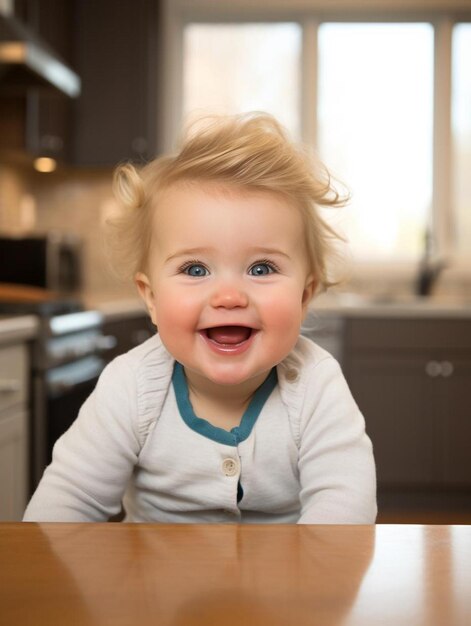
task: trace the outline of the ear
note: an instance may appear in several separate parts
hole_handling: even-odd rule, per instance
[[[302,308],[303,320],[307,313],[308,306],[312,299],[314,295],[318,285],[318,281],[313,274],[309,274],[306,280],[305,285],[302,296]]]
[[[150,281],[147,276],[143,273],[140,272],[135,275],[134,281],[137,287],[140,296],[145,303],[153,324],[157,326],[154,296],[151,286]]]

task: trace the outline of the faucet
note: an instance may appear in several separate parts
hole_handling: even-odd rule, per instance
[[[440,274],[449,265],[444,259],[438,259],[432,260],[432,252],[434,245],[433,236],[430,227],[426,228],[424,240],[424,253],[419,266],[419,270],[416,281],[416,295],[423,296],[430,296],[432,293]]]
[[[447,263],[444,261],[438,261],[433,264],[422,265],[419,271],[416,284],[416,294],[422,296],[430,296],[441,272],[447,267]]]

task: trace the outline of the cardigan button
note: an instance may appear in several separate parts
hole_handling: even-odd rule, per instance
[[[285,376],[287,381],[290,382],[294,382],[298,377],[298,373],[296,369],[292,368],[291,368],[287,370]]]
[[[232,477],[238,474],[239,470],[239,464],[236,460],[231,458],[228,458],[223,461],[222,466],[223,472],[226,476],[231,477]]]

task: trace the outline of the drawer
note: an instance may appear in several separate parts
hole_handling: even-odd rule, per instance
[[[28,384],[28,350],[26,346],[22,344],[18,345],[4,345],[0,346],[0,412],[13,406],[26,403]]]
[[[471,349],[471,319],[419,319],[363,318],[363,319],[348,319],[346,336],[349,349],[364,350],[384,349],[395,350],[431,350],[451,350],[458,351]]]

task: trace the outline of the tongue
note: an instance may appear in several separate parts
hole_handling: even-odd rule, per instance
[[[210,339],[218,343],[225,344],[238,344],[248,339],[251,333],[251,329],[246,327],[236,326],[222,326],[220,327],[212,328],[207,330],[207,334]]]

